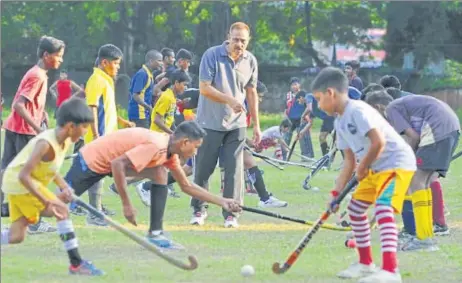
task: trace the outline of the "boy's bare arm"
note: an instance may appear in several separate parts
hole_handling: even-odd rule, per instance
[[[51,85],[49,89],[51,94],[52,94],[55,99],[57,98],[57,91],[56,89],[57,85],[57,81],[55,82]]]
[[[31,174],[34,169],[42,160],[44,156],[52,150],[51,146],[48,142],[44,140],[39,140],[36,144],[34,149],[31,155],[19,173],[18,179],[24,187],[34,196],[47,207],[49,200],[40,192],[39,187],[33,179]]]
[[[98,111],[96,106],[94,105],[90,105],[88,106],[92,109],[94,121],[91,125],[90,129],[92,134],[93,140],[97,139],[99,137],[98,128]]]
[[[73,81],[71,81],[71,89],[73,93],[73,95],[84,94],[85,92],[85,90],[78,85]]]
[[[169,134],[173,134],[173,131],[166,126],[163,117],[159,114],[157,112],[154,121],[154,123],[161,129],[165,132]]]
[[[358,166],[357,173],[357,177],[358,181],[362,180],[363,178],[367,176],[368,171],[371,165],[380,155],[384,149],[386,141],[382,133],[378,129],[372,128],[367,134],[367,136],[370,140],[370,147],[368,151]]]

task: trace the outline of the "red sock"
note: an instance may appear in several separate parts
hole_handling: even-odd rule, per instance
[[[438,224],[444,226],[446,225],[446,221],[444,213],[444,203],[441,184],[438,179],[437,181],[432,182],[430,186],[431,188],[433,203],[433,220],[434,224]]]
[[[366,212],[370,204],[368,203],[353,199],[349,203],[348,209],[350,220],[351,226],[355,236],[356,240],[357,248],[359,255],[359,262],[362,264],[369,265],[373,263],[372,257],[372,253],[370,241],[370,227]]]
[[[396,225],[394,218],[393,211],[392,207],[383,205],[377,205],[375,214],[378,224],[380,231],[380,236],[382,255],[382,269],[390,272],[395,273],[397,268],[397,254],[398,233]]]

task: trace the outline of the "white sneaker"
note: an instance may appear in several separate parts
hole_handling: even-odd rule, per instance
[[[359,263],[355,263],[351,265],[347,268],[348,269],[342,271],[337,274],[338,277],[343,278],[349,279],[350,278],[359,278],[373,273],[376,272],[376,268],[375,264],[367,265],[366,265]]]
[[[379,270],[379,271],[368,276],[360,279],[357,283],[400,283],[403,281],[399,272],[393,273],[383,270]]]
[[[193,225],[197,225],[201,226],[205,224],[205,220],[207,217],[208,216],[206,211],[202,212],[198,212],[194,213],[190,221],[190,224]]]
[[[282,201],[278,199],[273,196],[270,196],[268,200],[266,201],[265,202],[260,200],[258,204],[258,207],[263,208],[275,208],[284,207],[288,206],[288,203],[284,201]]]
[[[238,226],[237,218],[232,216],[228,216],[225,221],[224,223],[224,227],[227,228],[238,228],[239,224]]]
[[[151,205],[151,194],[150,190],[145,190],[143,186],[144,182],[142,182],[136,185],[136,190],[141,200],[144,205],[150,207]]]

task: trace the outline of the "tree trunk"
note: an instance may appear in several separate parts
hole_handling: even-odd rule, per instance
[[[304,50],[316,63],[317,66],[322,67],[326,66],[325,62],[319,58],[317,51],[314,49],[312,40],[311,27],[311,5],[309,1],[305,1],[304,9],[305,11],[305,20],[306,28],[307,42],[307,46]]]

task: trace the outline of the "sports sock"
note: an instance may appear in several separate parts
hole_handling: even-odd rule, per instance
[[[57,230],[67,252],[72,266],[76,267],[80,265],[82,261],[82,259],[78,251],[78,242],[74,232],[74,228],[71,219],[62,220],[57,222]]]
[[[433,237],[433,228],[431,214],[432,216],[432,205],[430,197],[429,199],[430,192],[429,194],[430,189],[422,189],[418,190],[412,194],[412,202],[414,213],[415,222],[416,230],[416,237],[421,240],[424,240]]]
[[[411,196],[406,196],[403,205],[402,213],[401,213],[403,221],[404,227],[405,232],[406,232],[414,236],[416,235],[416,231],[414,214],[413,209],[411,198]]]
[[[321,149],[323,156],[327,154],[329,152],[329,148],[327,143],[325,142],[324,142],[320,144],[321,148]]]
[[[366,212],[370,204],[365,202],[354,199],[351,200],[348,206],[348,211],[350,222],[355,238],[356,238],[357,248],[359,255],[359,262],[362,264],[369,265],[373,263],[372,257],[372,253],[370,239],[371,235],[370,226]]]
[[[397,254],[398,236],[397,227],[395,221],[392,207],[384,205],[377,205],[376,207],[375,214],[380,232],[380,236],[382,256],[382,269],[390,272],[395,273],[397,268]]]
[[[1,245],[7,245],[9,242],[9,229],[6,229],[1,231]]]
[[[269,198],[270,196],[266,188],[265,183],[260,170],[259,170],[258,166],[255,166],[249,169],[248,168],[249,175],[249,179],[255,188],[261,201],[266,202]]]
[[[102,202],[101,204],[102,198],[102,181],[99,181],[91,186],[88,191],[90,205],[100,211],[102,210]]]
[[[168,187],[165,185],[151,184],[151,196],[150,219],[150,226],[149,231],[163,230],[163,218],[165,210],[167,199],[168,191]]]
[[[439,180],[432,182],[430,185],[432,195],[433,209],[433,220],[434,224],[437,224],[442,226],[446,226],[446,221],[444,213],[444,202],[441,184]]]

